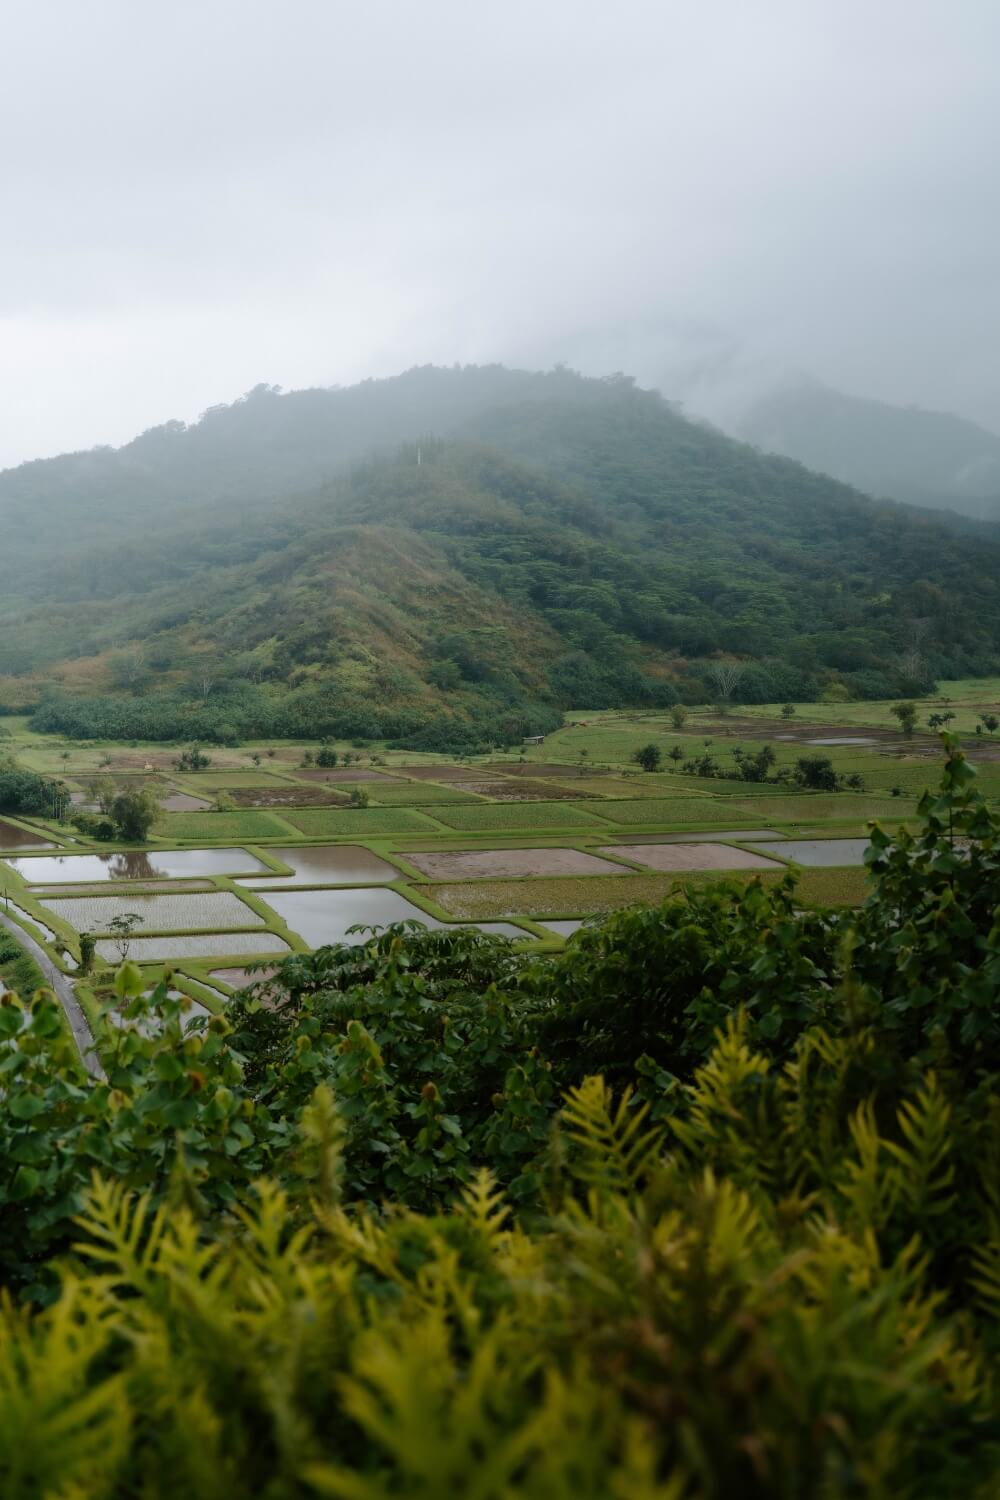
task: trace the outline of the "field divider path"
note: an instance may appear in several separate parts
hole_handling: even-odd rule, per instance
[[[42,972],[47,984],[54,992],[63,1010],[85,1067],[93,1078],[103,1082],[106,1076],[89,1023],[70,983],[41,946],[11,918],[0,911],[0,922],[30,955]]]

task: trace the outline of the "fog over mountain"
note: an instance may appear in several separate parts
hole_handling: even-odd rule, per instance
[[[130,437],[171,413],[182,420],[263,380],[294,387],[348,383],[420,363],[501,360],[538,369],[562,359],[591,375],[622,369],[718,420],[733,392],[760,390],[775,371],[808,370],[827,385],[903,406],[913,403],[1000,427],[996,237],[1000,189],[992,158],[1000,117],[995,77],[1000,11],[990,0],[772,1],[764,8],[718,0],[694,8],[667,0],[552,0],[472,7],[461,0],[374,0],[362,7],[335,0],[177,0],[170,8],[54,0],[8,9],[0,67],[0,125],[6,145],[0,175],[7,228],[0,249],[0,465]]]

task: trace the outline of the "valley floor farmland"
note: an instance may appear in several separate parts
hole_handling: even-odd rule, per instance
[[[314,748],[284,744],[209,749],[210,767],[182,771],[161,747],[103,745],[36,735],[8,717],[5,745],[23,765],[63,779],[78,805],[93,800],[97,775],[149,784],[162,811],[146,847],[130,848],[89,839],[67,822],[6,815],[0,825],[0,890],[9,916],[42,943],[90,1005],[105,978],[79,979],[80,935],[95,934],[99,967],[127,956],[149,967],[150,981],[170,962],[179,988],[212,1010],[221,1006],[247,963],[271,961],[330,942],[363,940],[348,928],[411,919],[437,927],[473,922],[531,945],[557,946],[585,919],[633,904],[662,901],[682,885],[719,879],[773,882],[796,870],[802,904],[853,904],[865,899],[867,820],[877,818],[889,833],[912,817],[919,795],[939,778],[940,746],[925,724],[929,714],[951,704],[988,800],[1000,799],[1000,744],[974,729],[977,716],[993,703],[995,683],[953,684],[921,706],[913,738],[904,737],[884,704],[800,705],[789,719],[778,711],[692,712],[678,730],[667,713],[575,713],[540,745],[473,761],[337,745],[338,765],[320,770]],[[766,743],[775,751],[772,777],[805,756],[826,755],[838,777],[860,777],[864,787],[833,792],[740,780],[735,751],[753,755]],[[649,744],[661,753],[656,771],[641,772],[632,757]],[[328,777],[339,804],[316,808],[315,793]],[[680,766],[709,756],[716,774],[686,774]],[[232,805],[258,791],[271,803],[266,809]]]

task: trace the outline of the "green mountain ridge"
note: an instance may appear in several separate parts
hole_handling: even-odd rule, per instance
[[[398,739],[435,748],[509,738],[556,723],[563,708],[706,700],[719,659],[738,662],[743,701],[814,697],[835,681],[854,697],[914,691],[935,676],[991,672],[1000,653],[1000,545],[951,534],[933,519],[872,501],[843,485],[687,420],[660,396],[624,380],[476,368],[414,370],[393,380],[287,396],[265,387],[191,426],[154,429],[123,449],[45,461],[0,475],[0,520],[9,543],[0,661],[0,701],[9,708],[40,707],[36,723],[69,733],[161,738],[331,732]]]

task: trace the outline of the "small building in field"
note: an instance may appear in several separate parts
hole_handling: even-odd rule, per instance
[[[538,745],[544,743],[544,735],[533,736],[525,737],[523,741],[524,745]]]

